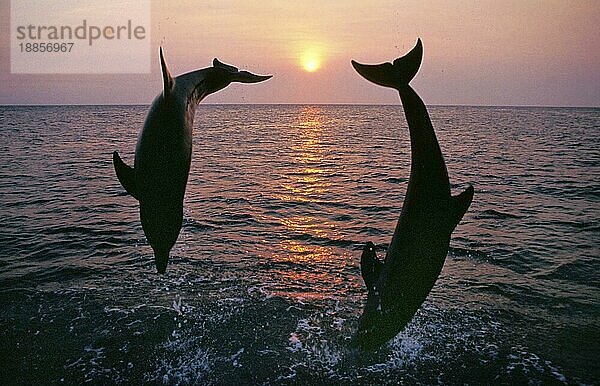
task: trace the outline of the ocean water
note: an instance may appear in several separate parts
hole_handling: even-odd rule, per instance
[[[448,167],[453,190],[458,193],[469,182],[476,187],[474,202],[454,233],[445,266],[431,294],[408,326],[389,344],[374,352],[355,352],[348,346],[367,296],[359,273],[359,257],[365,241],[374,241],[382,258],[399,215],[409,174],[409,137],[401,106],[245,105],[200,105],[196,115],[192,167],[186,193],[184,223],[165,276],[158,276],[141,228],[136,200],[125,194],[114,173],[110,156],[115,149],[132,165],[136,138],[146,114],[147,106],[86,106],[0,107],[0,384],[96,383],[235,384],[524,384],[600,384],[600,109],[477,107],[430,107],[430,113]]]

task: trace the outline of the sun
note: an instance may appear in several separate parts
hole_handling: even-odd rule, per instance
[[[327,46],[321,41],[314,39],[307,38],[304,42],[294,48],[294,57],[296,58],[298,65],[301,69],[309,73],[314,73],[322,68],[328,51]]]
[[[305,54],[302,58],[301,63],[303,69],[308,72],[314,72],[318,70],[320,68],[321,64],[319,59],[317,56],[309,54]]]

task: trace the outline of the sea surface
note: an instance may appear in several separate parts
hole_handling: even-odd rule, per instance
[[[158,275],[140,224],[137,201],[125,193],[113,171],[111,156],[115,149],[132,165],[137,135],[145,118],[148,106],[76,106],[0,107],[0,384],[138,384],[142,383],[187,384],[600,384],[600,108],[429,107],[430,114],[447,164],[454,194],[471,184],[476,188],[473,204],[453,234],[445,266],[430,295],[409,325],[393,341],[374,352],[356,352],[349,345],[367,296],[358,268],[363,243],[373,240],[382,259],[399,216],[409,176],[410,144],[402,106],[288,105],[200,105],[196,113],[192,166],[186,193],[183,226],[165,276]]]

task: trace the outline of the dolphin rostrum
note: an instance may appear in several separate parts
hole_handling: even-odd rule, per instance
[[[206,96],[224,88],[233,82],[254,83],[268,80],[272,76],[260,76],[243,71],[214,59],[212,67],[197,70],[173,78],[168,70],[161,47],[160,56],[163,80],[163,91],[154,100],[138,138],[133,169],[124,163],[117,152],[113,152],[113,163],[118,179],[127,192],[139,201],[142,227],[147,239],[153,250],[158,273],[165,273],[170,251],[177,239],[182,225],[183,215],[183,200],[191,162],[193,121],[196,107]]]
[[[411,168],[410,177],[401,213],[383,263],[378,260],[372,243],[366,243],[361,259],[361,272],[368,289],[367,302],[359,323],[353,342],[363,349],[374,349],[396,336],[412,318],[428,295],[440,273],[448,251],[451,234],[472,202],[474,190],[471,185],[458,196],[451,196],[449,179],[445,163],[424,102],[409,85],[420,67],[423,51],[421,40],[419,38],[416,45],[409,53],[393,62],[376,65],[365,65],[352,61],[352,65],[359,74],[373,83],[398,90],[408,124],[411,146]]]

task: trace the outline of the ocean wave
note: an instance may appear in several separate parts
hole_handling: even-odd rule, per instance
[[[400,184],[408,182],[408,178],[389,177],[383,180],[384,182],[392,184]]]
[[[461,257],[473,259],[481,261],[489,261],[490,257],[488,253],[481,251],[473,249],[462,248],[458,247],[454,247],[450,246],[449,249],[449,255],[452,257]]]
[[[581,284],[581,285],[594,287],[600,289],[600,262],[593,259],[579,259],[575,261],[562,263],[554,267],[545,270],[535,275],[538,279],[553,280],[562,280]]]
[[[519,219],[524,217],[524,216],[513,214],[492,209],[487,209],[477,214],[475,218],[480,219],[502,219],[500,220],[509,219]]]
[[[340,239],[333,239],[326,237],[321,237],[313,235],[306,233],[294,233],[289,236],[290,240],[303,241],[312,244],[331,247],[347,248],[356,249],[360,249],[364,246],[364,242],[360,241]]]

